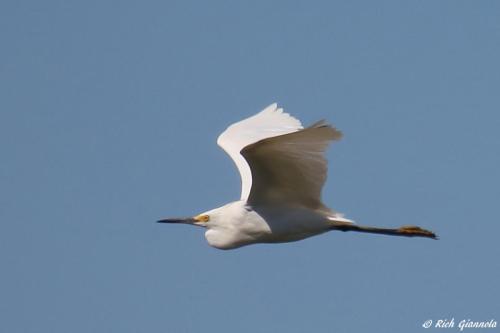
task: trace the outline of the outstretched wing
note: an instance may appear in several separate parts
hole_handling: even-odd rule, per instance
[[[286,113],[274,103],[267,107],[257,114],[253,116],[231,125],[218,137],[217,143],[232,159],[238,168],[241,178],[242,185],[241,200],[247,200],[252,186],[252,174],[249,166],[246,160],[241,154],[243,148],[264,139],[278,136],[298,131],[303,128],[300,121]]]
[[[327,174],[327,162],[324,153],[330,141],[341,139],[342,133],[322,120],[309,127],[295,132],[269,138],[263,139],[244,148],[241,153],[250,166],[252,177],[252,187],[247,201],[251,204],[270,204],[283,203],[302,206],[314,209],[326,209],[321,201],[321,190],[326,180]]]

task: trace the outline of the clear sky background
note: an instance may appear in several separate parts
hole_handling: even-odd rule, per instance
[[[247,1],[2,1],[0,5],[0,332],[423,332],[422,323],[428,319],[500,320],[499,202],[500,198],[500,1]],[[275,101],[306,124],[325,118],[341,129],[346,136],[328,150],[330,168],[323,201],[361,224],[391,227],[413,223],[438,232],[440,241],[333,232],[295,243],[251,246],[229,252],[208,247],[201,228],[156,224],[161,217],[196,214],[239,198],[240,186],[237,170],[215,142],[219,133],[232,123],[253,114]]]

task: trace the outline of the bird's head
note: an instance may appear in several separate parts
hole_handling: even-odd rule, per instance
[[[240,218],[240,217],[245,210],[243,207],[245,206],[243,202],[240,201],[227,204],[221,207],[210,210],[202,213],[193,217],[177,218],[168,218],[162,219],[156,222],[163,223],[176,223],[189,224],[204,227],[208,229],[227,224],[231,220]]]
[[[203,227],[207,227],[211,219],[211,218],[210,214],[206,213],[202,213],[193,217],[173,218],[167,218],[156,221],[159,223],[176,223],[189,224]]]

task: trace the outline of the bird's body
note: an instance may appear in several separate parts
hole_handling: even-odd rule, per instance
[[[207,241],[211,246],[222,249],[234,248],[254,243],[275,243],[296,241],[328,231],[332,226],[332,221],[324,213],[301,207],[297,207],[282,205],[276,206],[256,205],[252,207],[245,202],[240,200],[226,205],[220,208],[204,213],[211,216],[215,223],[210,221],[206,222],[207,230],[205,234]]]
[[[341,132],[323,121],[318,122],[304,129],[300,122],[272,104],[256,115],[231,125],[219,137],[217,141],[233,160],[239,170],[242,182],[242,192],[239,200],[201,214],[193,218],[179,219],[165,219],[158,221],[165,223],[186,223],[201,226],[207,229],[205,236],[211,246],[221,249],[231,249],[255,243],[275,243],[296,241],[332,230],[355,231],[405,236],[416,236],[437,238],[432,232],[413,226],[391,229],[359,226],[326,206],[321,199],[321,190],[327,176],[327,166],[324,153],[330,141],[341,139]]]

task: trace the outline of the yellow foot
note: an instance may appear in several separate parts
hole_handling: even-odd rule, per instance
[[[408,226],[403,226],[398,229],[399,233],[405,236],[414,237],[412,236],[422,237],[426,237],[436,239],[438,239],[437,235],[431,231],[415,226],[410,225]]]

